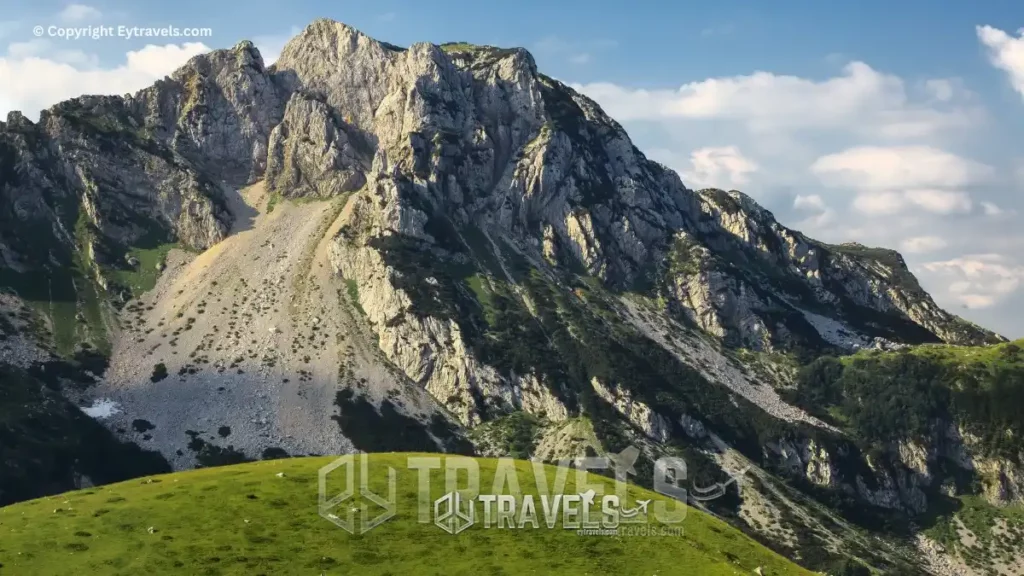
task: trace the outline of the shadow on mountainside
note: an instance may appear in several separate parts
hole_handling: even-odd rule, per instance
[[[254,225],[255,219],[259,213],[254,207],[247,203],[240,190],[233,189],[225,190],[225,199],[230,213],[233,219],[230,234],[235,234],[252,229]]]

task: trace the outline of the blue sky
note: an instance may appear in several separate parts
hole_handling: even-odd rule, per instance
[[[288,38],[316,17],[328,17],[351,24],[373,37],[400,45],[457,40],[529,48],[543,71],[577,87],[622,122],[642,151],[680,172],[688,186],[738,188],[757,198],[786,224],[828,242],[855,241],[900,249],[926,288],[948,309],[1012,337],[1024,336],[1024,110],[1024,5],[1019,0],[962,2],[949,0],[714,2],[633,2],[604,5],[584,1],[491,3],[421,2],[210,1],[140,2],[103,1],[15,3],[0,14],[0,114],[18,108],[34,119],[39,109],[83,92],[122,93],[146,86],[198,52],[252,38],[270,60]],[[68,40],[32,33],[36,25],[66,27],[94,25],[208,27],[214,35],[200,38]]]

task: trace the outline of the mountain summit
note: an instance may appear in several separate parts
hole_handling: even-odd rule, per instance
[[[687,189],[677,174],[646,158],[595,102],[540,72],[528,51],[457,43],[396,48],[331,20],[317,20],[290,41],[270,68],[250,42],[196,57],[171,76],[129,97],[83,96],[45,110],[36,124],[13,112],[0,127],[0,286],[19,335],[7,343],[4,360],[20,367],[98,349],[111,363],[102,380],[75,399],[118,404],[107,425],[121,437],[158,450],[177,468],[278,454],[330,453],[351,450],[441,450],[507,453],[524,442],[532,456],[547,459],[638,445],[646,456],[668,452],[684,455],[704,485],[729,478],[727,468],[756,465],[766,486],[778,475],[880,510],[919,513],[942,479],[920,470],[939,448],[928,439],[919,454],[897,435],[877,454],[841,430],[842,423],[786,399],[795,384],[793,360],[923,344],[992,345],[1004,339],[938,308],[895,251],[852,244],[828,245],[787,228],[741,191]],[[942,451],[954,444],[1000,470],[1014,493],[1024,484],[1011,464],[971,447],[969,437],[942,437]],[[790,499],[768,489],[741,498],[800,508]],[[801,520],[842,539],[854,534],[801,513]],[[715,504],[738,515],[739,494]],[[957,429],[944,413],[934,427]]]
[[[458,226],[472,224],[497,244],[480,248],[510,250],[541,268],[570,270],[597,278],[615,291],[640,290],[661,295],[672,313],[735,345],[767,350],[807,346],[863,346],[880,337],[893,342],[982,343],[999,338],[938,308],[918,284],[896,252],[853,245],[829,246],[784,227],[750,198],[737,191],[687,189],[674,173],[647,159],[596,103],[537,71],[529,52],[458,44],[416,44],[405,50],[376,41],[341,23],[318,19],[286,45],[278,62],[268,70],[251,42],[196,57],[166,80],[129,97],[82,97],[45,110],[35,126],[15,112],[2,127],[3,167],[10,175],[7,196],[19,185],[18,201],[4,197],[2,269],[25,275],[53,260],[44,245],[29,246],[21,228],[62,229],[67,242],[76,223],[47,192],[84,206],[84,226],[98,229],[93,242],[130,246],[143,236],[164,232],[195,248],[206,248],[224,237],[232,222],[221,192],[265,179],[268,190],[288,198],[325,198],[365,188],[387,205],[378,208],[382,228],[442,250],[453,248],[424,230],[441,219]],[[117,257],[91,247],[99,266]]]

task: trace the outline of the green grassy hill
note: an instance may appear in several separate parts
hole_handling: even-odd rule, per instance
[[[684,534],[649,536],[580,536],[573,530],[540,528],[512,530],[476,526],[452,536],[432,524],[418,524],[416,471],[406,469],[406,454],[375,454],[370,457],[370,488],[386,494],[384,466],[398,470],[397,516],[363,535],[352,535],[317,514],[318,470],[332,458],[304,458],[268,461],[157,476],[0,507],[0,574],[212,574],[397,574],[685,574],[718,575],[751,574],[759,567],[765,575],[810,574],[724,523],[691,508],[682,524]],[[517,461],[517,471],[524,493],[535,493],[531,463]],[[488,491],[495,473],[496,460],[480,459],[482,491]],[[432,497],[440,496],[444,491],[443,469],[432,472]],[[662,500],[661,496],[630,486],[631,495]],[[574,473],[569,474],[565,493],[572,493]],[[607,479],[591,475],[591,481],[613,484]],[[548,479],[554,479],[554,468],[548,468]]]
[[[928,442],[937,421],[955,423],[980,439],[974,450],[988,455],[1016,460],[1024,449],[1024,413],[1020,409],[1024,396],[1024,340],[985,347],[924,345],[893,352],[867,351],[841,358],[821,357],[802,369],[798,375],[795,389],[789,392],[790,401],[841,427],[866,444],[915,439]]]

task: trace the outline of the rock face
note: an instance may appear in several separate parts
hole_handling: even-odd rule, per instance
[[[126,100],[125,104],[157,141],[202,166],[221,181],[237,187],[261,177],[266,168],[268,139],[272,129],[281,122],[287,100],[287,94],[265,69],[262,58],[253,44],[247,41],[240,43],[230,50],[220,50],[196,57],[170,77]]]
[[[782,225],[741,191],[689,190],[675,173],[646,158],[598,104],[539,72],[528,51],[461,44],[394,46],[372,39],[341,23],[318,19],[287,44],[277,62],[268,68],[251,42],[197,57],[170,77],[130,97],[80,97],[45,111],[35,125],[14,112],[0,130],[0,287],[28,300],[68,302],[89,321],[71,331],[80,342],[102,340],[109,294],[124,293],[115,272],[131,266],[126,253],[172,242],[201,251],[223,240],[238,216],[226,207],[230,191],[259,181],[274,198],[324,200],[348,194],[331,234],[324,263],[345,286],[390,370],[422,389],[462,426],[470,427],[520,409],[557,424],[582,416],[593,420],[597,440],[610,447],[633,439],[652,454],[674,443],[693,455],[727,445],[766,469],[798,476],[822,489],[844,491],[881,508],[922,511],[927,468],[912,446],[894,449],[898,462],[874,463],[828,425],[781,401],[774,387],[786,379],[749,370],[724,350],[827,353],[932,342],[979,344],[1003,340],[937,307],[895,252],[856,245],[826,245]],[[994,467],[1009,491],[1019,490],[1019,478]]]
[[[375,207],[357,212],[377,227],[363,239],[369,243],[390,232],[443,249],[441,240],[423,228],[440,213],[455,226],[475,225],[501,249],[509,248],[531,262],[580,271],[618,289],[656,285],[675,313],[733,344],[759,349],[869,345],[875,337],[897,342],[986,342],[998,338],[939,309],[921,289],[896,252],[853,245],[827,246],[784,227],[743,193],[686,189],[675,174],[642,156],[619,126],[593,102],[538,72],[528,52],[475,46],[416,44],[406,50],[378,42],[343,24],[320,19],[291,41],[270,70],[250,42],[196,57],[176,73],[131,97],[81,97],[45,111],[36,125],[14,112],[0,131],[4,228],[0,268],[23,273],[59,255],[27,244],[19,230],[40,229],[70,252],[83,251],[102,268],[114,247],[129,247],[151,236],[165,236],[202,250],[223,238],[229,223],[223,204],[223,185],[237,187],[266,177],[269,189],[287,197],[325,197],[363,188]]]
[[[328,106],[322,102],[297,92],[288,102],[283,120],[273,130],[269,139],[266,178],[272,190],[293,197],[325,197],[361,188],[366,183],[362,165],[370,159],[358,152]]]

